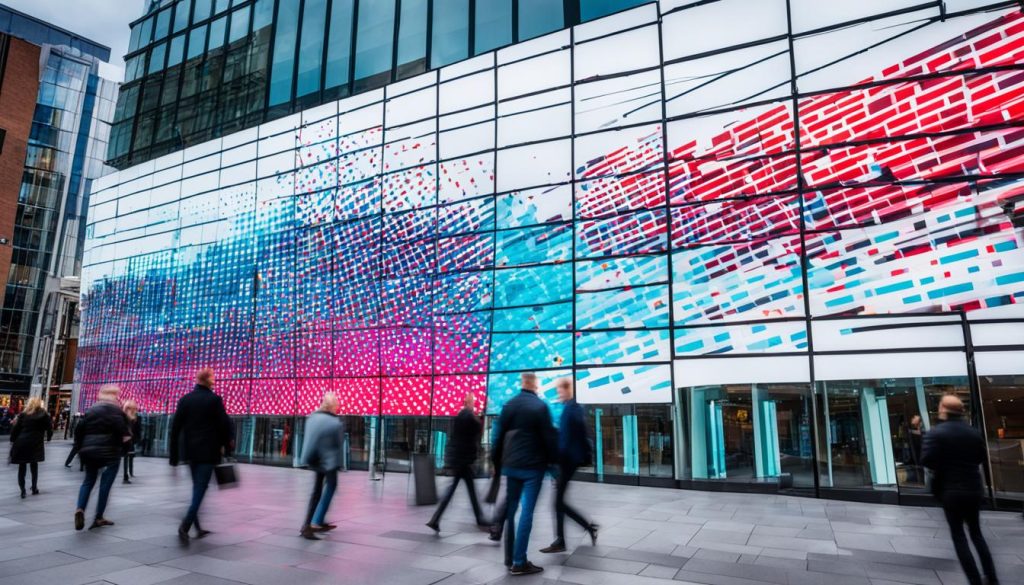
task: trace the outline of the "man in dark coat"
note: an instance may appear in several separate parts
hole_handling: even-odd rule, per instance
[[[521,377],[521,392],[505,405],[499,418],[499,432],[492,455],[494,465],[506,478],[507,503],[505,521],[505,563],[509,568],[511,575],[527,575],[542,572],[542,568],[534,565],[526,559],[534,510],[539,494],[544,474],[548,466],[556,462],[558,452],[557,437],[548,406],[537,396],[538,384],[536,374],[524,373]],[[516,512],[521,503],[522,509],[517,528],[513,527]]]
[[[100,484],[95,517],[90,529],[113,525],[104,515],[105,510],[112,485],[117,476],[120,462],[126,443],[130,438],[127,420],[118,403],[119,389],[116,385],[106,385],[99,390],[96,403],[90,407],[75,429],[75,450],[85,467],[85,477],[80,488],[74,521],[76,531],[84,528],[85,510],[93,488],[98,477]]]
[[[922,464],[935,472],[931,489],[943,507],[957,555],[970,584],[979,585],[983,583],[964,532],[965,523],[973,542],[989,585],[998,584],[993,560],[980,528],[979,512],[983,496],[983,486],[980,468],[986,457],[986,442],[981,434],[964,421],[964,405],[958,397],[949,394],[941,399],[939,407],[939,417],[942,422],[925,434],[923,441]]]
[[[198,371],[194,389],[179,400],[172,423],[170,442],[170,465],[175,466],[182,460],[189,462],[193,486],[191,505],[178,530],[179,539],[188,543],[190,530],[195,524],[199,539],[210,532],[201,528],[198,521],[198,512],[216,466],[230,449],[232,426],[221,397],[213,393],[214,373],[209,367]]]
[[[455,492],[460,481],[465,482],[477,525],[488,529],[490,524],[485,521],[478,501],[474,483],[474,465],[476,461],[482,432],[482,423],[474,412],[475,396],[468,392],[464,398],[464,407],[454,419],[451,439],[446,450],[446,465],[452,473],[453,479],[449,488],[441,500],[433,516],[426,525],[436,532],[440,532],[439,521]]]
[[[569,483],[579,467],[589,464],[593,454],[588,435],[583,409],[575,400],[573,382],[570,378],[561,378],[557,384],[558,396],[564,407],[561,415],[558,436],[559,455],[558,460],[559,472],[556,485],[555,510],[556,516],[556,540],[549,546],[541,550],[542,553],[565,552],[564,524],[566,515],[579,524],[590,535],[592,543],[596,545],[598,527],[584,518],[580,513],[566,503],[565,496]]]

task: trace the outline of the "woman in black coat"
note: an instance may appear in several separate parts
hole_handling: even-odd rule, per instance
[[[38,474],[38,463],[45,460],[44,441],[52,437],[53,427],[51,418],[44,408],[41,399],[37,397],[29,399],[23,412],[17,417],[12,428],[11,437],[12,446],[10,456],[10,462],[19,465],[18,480],[22,498],[26,498],[25,480],[26,468],[30,468],[33,495],[40,494],[37,486]]]

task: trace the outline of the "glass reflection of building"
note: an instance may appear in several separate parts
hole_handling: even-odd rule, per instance
[[[1023,312],[1024,144],[1016,129],[1024,37],[1019,10],[988,2],[865,4],[832,9],[807,0],[724,0],[720,2],[564,2],[562,11],[539,10],[533,0],[425,2],[306,1],[163,2],[136,23],[110,158],[124,169],[94,189],[83,299],[86,308],[79,378],[86,403],[111,370],[130,374],[125,388],[161,421],[200,364],[217,367],[244,453],[256,461],[290,463],[302,420],[328,389],[341,393],[353,466],[406,470],[412,452],[442,453],[461,395],[476,393],[491,425],[524,369],[541,373],[543,397],[551,403],[557,377],[574,376],[598,453],[586,479],[633,484],[764,491],[913,503],[926,496],[919,447],[946,392],[964,396],[973,422],[989,437],[991,489],[1003,506],[1021,499],[1021,372]]]

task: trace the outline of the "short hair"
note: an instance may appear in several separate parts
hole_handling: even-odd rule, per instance
[[[333,413],[337,409],[339,402],[336,394],[332,392],[326,392],[323,397],[318,411]]]
[[[208,367],[204,367],[197,372],[196,377],[196,383],[202,385],[208,385],[211,381],[214,375],[213,369]]]
[[[115,384],[106,384],[100,388],[98,393],[98,397],[108,399],[117,400],[120,393],[120,388]]]
[[[957,415],[963,415],[965,410],[964,404],[960,398],[955,395],[947,394],[942,397],[940,401],[940,406],[950,413]]]
[[[534,372],[523,372],[520,377],[522,382],[532,382],[536,383],[538,378]]]

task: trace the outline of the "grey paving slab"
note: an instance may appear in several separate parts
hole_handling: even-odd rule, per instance
[[[165,459],[137,459],[138,476],[132,485],[115,484],[106,516],[117,525],[92,531],[74,531],[72,524],[73,503],[83,474],[59,464],[69,445],[57,441],[49,446],[52,460],[41,465],[41,495],[20,500],[15,485],[15,469],[0,465],[0,521],[0,585],[89,585],[228,585],[299,584],[478,585],[496,583],[618,585],[698,584],[713,585],[962,585],[966,582],[953,555],[941,510],[877,505],[766,495],[715,493],[578,483],[569,494],[574,505],[602,526],[596,547],[575,524],[567,527],[568,552],[546,556],[538,551],[553,539],[552,488],[543,485],[528,557],[546,569],[541,575],[526,578],[510,577],[503,565],[503,548],[477,529],[464,492],[457,492],[437,536],[423,525],[434,510],[408,504],[408,475],[392,474],[374,483],[362,472],[343,473],[329,519],[340,526],[315,543],[297,536],[312,476],[304,470],[240,465],[241,487],[230,491],[211,490],[202,512],[203,525],[215,533],[182,547],[176,536],[177,523],[187,504],[190,486],[187,471],[170,469]],[[1024,585],[1024,523],[1017,514],[986,512],[982,520],[1004,584]]]

